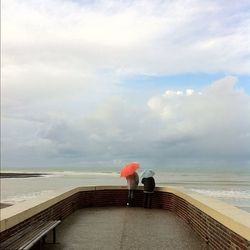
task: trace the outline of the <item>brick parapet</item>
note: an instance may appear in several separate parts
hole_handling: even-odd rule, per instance
[[[244,238],[243,236],[233,231],[211,216],[203,211],[199,208],[179,195],[159,189],[153,194],[152,208],[169,210],[170,211],[177,214],[182,219],[207,242],[209,249],[244,249],[249,250],[249,239]],[[117,206],[125,206],[127,199],[127,192],[126,188],[120,188],[110,187],[108,188],[102,187],[92,188],[85,190],[78,189],[71,193],[66,197],[48,207],[36,214],[7,229],[2,231],[0,235],[0,242],[16,232],[22,228],[26,227],[35,221],[44,220],[58,219],[62,220],[72,213],[76,210],[81,208],[90,207]],[[140,189],[135,191],[135,206],[141,207],[143,203],[143,191]]]

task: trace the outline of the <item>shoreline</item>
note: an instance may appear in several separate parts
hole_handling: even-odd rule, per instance
[[[13,172],[7,173],[0,172],[0,179],[5,178],[23,178],[38,177],[43,177],[49,174],[43,173],[17,173]]]

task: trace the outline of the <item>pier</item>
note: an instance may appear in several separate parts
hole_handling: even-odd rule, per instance
[[[216,200],[177,187],[157,187],[153,196],[152,209],[142,209],[143,199],[143,191],[141,187],[136,191],[135,207],[126,207],[127,191],[126,186],[89,186],[57,191],[53,195],[45,196],[1,209],[1,227],[0,242],[4,241],[19,231],[37,221],[60,220],[61,224],[57,228],[57,244],[44,244],[43,248],[48,250],[55,249],[153,249],[241,249],[250,250],[250,214],[237,208]]]
[[[58,244],[54,245],[46,245],[45,250],[90,249],[105,249],[109,250],[128,249],[176,249],[174,250],[182,249],[191,250],[206,249],[207,245],[206,242],[175,214],[158,209],[131,208],[106,207],[102,208],[89,208],[78,210],[67,218],[58,228]]]

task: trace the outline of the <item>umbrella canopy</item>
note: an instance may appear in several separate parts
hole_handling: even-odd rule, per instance
[[[144,170],[141,175],[141,178],[147,178],[152,177],[156,174],[155,173],[153,170],[149,169],[150,170]]]
[[[131,162],[133,163],[126,164],[121,170],[120,175],[122,177],[126,177],[133,174],[140,166],[139,163],[135,162]]]

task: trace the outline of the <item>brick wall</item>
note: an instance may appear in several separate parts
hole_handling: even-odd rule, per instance
[[[47,209],[43,211],[13,227],[4,231],[0,234],[0,242],[12,235],[19,230],[24,228],[28,226],[34,222],[35,221],[59,220],[62,220],[79,208],[80,200],[80,195],[79,193],[71,196],[62,201]]]
[[[175,213],[193,228],[207,243],[210,249],[234,249],[236,250],[241,249],[250,250],[249,242],[237,234],[233,232],[206,214],[183,199],[171,193],[166,192],[156,191],[153,195],[152,204],[152,208],[169,210]],[[5,231],[0,234],[0,242],[19,230],[38,220],[47,220],[58,219],[62,220],[79,208],[89,207],[116,206],[125,206],[127,201],[127,190],[121,189],[110,190],[105,190],[84,191],[73,195],[32,217],[13,227]],[[139,190],[135,190],[135,206],[139,207],[143,206],[143,191]]]
[[[156,192],[154,196],[153,206],[151,207],[157,208],[161,208],[169,210],[175,213],[180,217],[187,223],[189,224],[191,228],[199,234],[207,243],[210,249],[223,249],[246,250],[250,250],[250,242],[245,239],[241,236],[232,231],[217,221],[200,210],[183,199],[173,194],[164,192]]]

